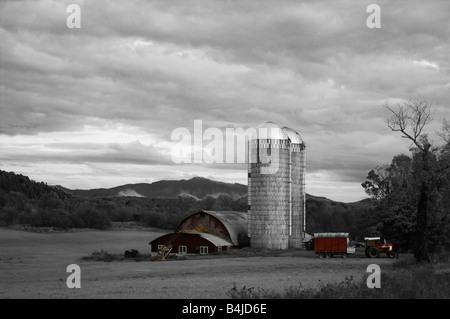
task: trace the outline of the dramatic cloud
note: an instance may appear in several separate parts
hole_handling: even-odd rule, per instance
[[[381,9],[381,29],[369,29],[366,25],[368,3],[351,1],[180,1],[4,1],[0,2],[0,168],[27,174],[36,179],[75,188],[107,187],[125,183],[184,178],[199,175],[225,181],[246,183],[245,164],[175,165],[170,156],[174,142],[169,139],[174,128],[184,127],[193,132],[194,120],[202,119],[204,128],[248,128],[269,120],[294,128],[300,132],[308,147],[308,192],[341,200],[357,200],[365,196],[360,185],[369,170],[390,160],[396,154],[408,151],[408,144],[387,129],[385,119],[388,114],[381,106],[386,102],[397,103],[413,98],[421,98],[433,102],[434,120],[428,131],[433,138],[443,116],[450,118],[450,68],[448,56],[450,49],[450,4],[446,1],[376,1]],[[81,11],[81,29],[68,29],[66,7],[72,3],[80,4]]]

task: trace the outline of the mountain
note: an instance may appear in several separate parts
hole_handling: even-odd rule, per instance
[[[152,183],[127,184],[111,188],[104,188],[85,190],[73,190],[58,186],[60,189],[77,196],[89,198],[102,197],[118,197],[129,196],[134,197],[165,198],[173,198],[178,196],[191,197],[201,199],[207,196],[217,197],[221,194],[225,194],[235,199],[242,197],[247,195],[247,185],[227,183],[215,181],[200,177],[195,177],[189,180],[169,181],[165,180]]]
[[[12,172],[7,172],[0,169],[0,195],[11,194],[16,197],[22,197],[32,201],[39,200],[45,195],[52,192],[56,193],[60,199],[65,199],[71,196],[70,192],[68,192],[63,188],[61,188],[50,186],[43,182],[36,182],[32,180],[28,177],[20,174],[16,174]]]
[[[108,189],[72,190],[59,186],[49,186],[45,183],[32,181],[26,176],[0,170],[0,226],[16,224],[28,224],[39,227],[82,228],[92,228],[105,229],[111,226],[111,222],[120,221],[136,221],[146,226],[169,229],[175,229],[179,222],[190,214],[199,210],[225,210],[247,211],[247,185],[218,182],[198,177],[187,180],[173,181],[160,181],[149,184],[128,184]],[[308,233],[321,232],[349,232],[355,236],[362,236],[372,232],[380,222],[376,213],[376,202],[368,199],[352,203],[344,203],[307,194],[306,199],[306,229]],[[222,194],[229,196],[218,196]]]

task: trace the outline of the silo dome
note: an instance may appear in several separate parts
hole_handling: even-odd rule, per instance
[[[291,128],[287,127],[284,127],[282,128],[285,134],[290,141],[291,143],[298,144],[303,144],[302,138],[301,137],[299,133]]]

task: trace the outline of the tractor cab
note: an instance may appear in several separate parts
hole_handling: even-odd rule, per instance
[[[386,244],[386,239],[382,237],[366,237],[365,239],[366,247],[369,246],[381,245]]]
[[[366,236],[365,241],[366,246],[365,253],[368,258],[378,258],[381,252],[382,253],[386,253],[386,255],[390,258],[394,258],[396,255],[394,251],[393,250],[393,244],[386,243],[386,239],[382,237],[367,237]]]

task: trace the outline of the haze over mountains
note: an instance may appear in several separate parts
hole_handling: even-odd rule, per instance
[[[209,197],[213,197],[218,201],[220,196],[231,197],[233,200],[242,204],[240,210],[246,211],[247,185],[220,182],[200,177],[195,177],[188,180],[159,181],[149,184],[128,184],[107,189],[75,190],[63,189],[68,193],[78,196],[92,199],[99,198],[111,198],[117,201],[126,196],[136,197],[136,200],[144,200],[152,198],[167,198],[169,201],[172,198],[182,197],[205,201]],[[308,231],[350,231],[356,234],[363,233],[364,229],[369,228],[377,222],[376,219],[371,212],[374,206],[375,202],[368,198],[357,202],[347,203],[334,201],[327,198],[306,194],[307,222],[307,227]]]
[[[180,221],[198,210],[247,211],[247,185],[220,182],[198,177],[187,180],[171,181],[160,181],[149,184],[128,184],[107,189],[72,190],[59,186],[50,186],[42,182],[36,182],[22,175],[0,170],[0,225],[27,224],[38,227],[77,228],[89,228],[106,229],[110,227],[112,222],[134,221],[146,226],[174,230]],[[337,202],[326,198],[306,194],[306,228],[308,233],[321,232],[350,232],[356,236],[362,236],[373,232],[379,222],[377,215],[373,213],[375,203],[371,198],[352,203]]]
[[[118,186],[111,188],[103,188],[84,190],[77,189],[75,190],[69,189],[62,186],[55,186],[66,192],[77,196],[89,198],[104,197],[125,197],[172,198],[180,196],[187,197],[192,197],[196,199],[201,199],[209,196],[217,198],[220,195],[227,195],[235,200],[247,196],[247,185],[236,183],[228,183],[216,181],[201,177],[195,177],[188,180],[164,180],[151,183],[147,183],[127,184]],[[311,199],[336,203],[341,203],[322,197],[306,194],[307,201]],[[368,198],[359,202],[365,202],[370,201]]]
[[[188,180],[166,180],[149,183],[128,184],[110,188],[105,188],[85,190],[73,190],[65,188],[62,186],[56,186],[67,192],[78,196],[91,198],[96,197],[126,196],[135,197],[144,197],[157,198],[155,197],[171,198],[179,196],[193,197],[197,199],[201,199],[207,196],[217,197],[221,194],[225,194],[235,199],[242,197],[247,196],[247,185],[227,183],[215,181],[200,177],[195,177]]]

